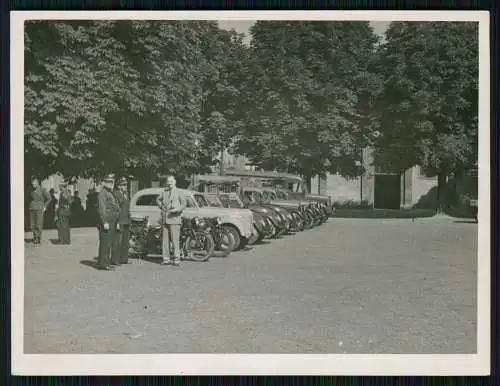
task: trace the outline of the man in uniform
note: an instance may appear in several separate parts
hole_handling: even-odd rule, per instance
[[[162,213],[161,219],[162,223],[162,256],[163,258],[162,265],[168,265],[170,260],[173,266],[179,266],[180,258],[180,230],[182,222],[181,214],[186,206],[185,199],[176,187],[176,179],[172,176],[167,177],[167,186],[157,200],[157,204],[160,208]],[[170,242],[172,242],[173,250],[173,259],[171,259],[170,248]]]
[[[114,175],[110,174],[103,179],[102,186],[99,193],[98,198],[99,223],[98,227],[99,231],[99,247],[98,268],[102,270],[112,270],[116,264],[111,264],[111,255],[113,247],[116,243],[117,224],[119,213],[119,207],[113,193]]]
[[[42,235],[43,225],[44,212],[51,200],[50,196],[45,189],[41,186],[39,180],[33,177],[32,182],[33,191],[31,193],[31,199],[29,207],[30,215],[30,223],[33,234],[33,240],[34,244],[40,244]]]
[[[71,233],[70,226],[71,209],[72,198],[70,193],[68,189],[67,183],[62,182],[59,186],[60,186],[60,193],[58,203],[55,210],[55,218],[57,226],[58,234],[58,243],[63,244],[70,244],[71,240],[70,233]]]
[[[118,220],[118,231],[116,239],[116,244],[113,253],[112,259],[113,263],[124,264],[128,264],[128,259],[130,232],[130,224],[131,220],[130,215],[130,201],[128,193],[128,182],[126,178],[121,178],[118,184],[118,186],[115,192],[115,197],[120,209]]]

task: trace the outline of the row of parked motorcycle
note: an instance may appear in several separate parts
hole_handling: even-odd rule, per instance
[[[331,208],[326,202],[316,202],[312,201],[293,209],[271,204],[252,208],[253,220],[253,232],[251,237],[245,240],[235,240],[234,228],[225,226],[221,217],[197,217],[183,218],[180,237],[181,259],[196,261],[207,261],[212,257],[226,257],[236,249],[240,250],[263,241],[263,240],[276,239],[320,226],[327,221],[331,214]],[[130,245],[131,255],[142,259],[150,255],[162,255],[162,226],[156,223],[152,225],[147,217],[133,219],[131,227],[131,238]]]

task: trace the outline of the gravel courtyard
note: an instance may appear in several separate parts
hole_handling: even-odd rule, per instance
[[[89,265],[97,253],[97,231],[93,229],[73,229],[71,246],[52,245],[48,239],[55,238],[55,231],[45,231],[42,247],[26,244],[25,273],[24,353],[356,353],[415,354],[476,353],[477,224],[446,219],[394,220],[348,219],[330,219],[321,227],[233,253],[228,258],[213,258],[207,263],[183,262],[180,268],[160,266],[153,261],[134,261],[114,272],[98,271]]]

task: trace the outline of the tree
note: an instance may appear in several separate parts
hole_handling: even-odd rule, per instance
[[[207,63],[202,89],[201,124],[203,151],[207,156],[214,157],[218,154],[222,155],[233,143],[233,139],[239,134],[243,125],[244,114],[241,101],[247,75],[247,49],[243,43],[243,35],[237,33],[233,30],[229,31],[220,29],[216,23],[206,24],[206,32],[202,47],[203,55]],[[220,159],[221,173],[224,160]]]
[[[323,176],[327,172],[351,175],[361,173],[356,164],[363,144],[372,81],[368,68],[377,39],[368,22],[275,22],[259,21],[252,27],[251,68],[250,80],[247,85],[245,133],[239,144],[240,152],[248,156],[254,164],[262,168],[293,172],[302,175],[308,181],[315,175]]]
[[[387,32],[387,42],[380,47],[377,69],[384,80],[382,91],[378,97],[375,110],[376,128],[381,134],[376,141],[375,161],[383,167],[400,172],[415,165],[421,165],[429,176],[438,176],[438,209],[443,210],[445,205],[443,191],[447,178],[451,173],[460,174],[477,161],[478,73],[478,27],[476,22],[392,22]]]
[[[198,144],[201,137],[200,112],[202,97],[199,86],[210,72],[201,50],[207,22],[121,21],[76,21],[52,22],[27,22],[25,33],[26,44],[25,61],[25,164],[27,172],[44,177],[57,171],[66,176],[94,176],[111,171],[123,174],[146,174],[152,177],[159,173],[187,173],[203,166],[199,162],[207,162],[200,153]]]
[[[27,168],[45,176],[57,170],[70,178],[74,173],[86,175],[101,166],[97,155],[99,146],[109,148],[103,140],[107,133],[107,117],[111,112],[139,105],[134,93],[126,80],[133,75],[133,70],[122,65],[119,42],[112,37],[114,23],[110,22],[93,22],[89,21],[61,22],[31,21],[27,23],[25,31],[26,46],[25,59],[25,135]]]

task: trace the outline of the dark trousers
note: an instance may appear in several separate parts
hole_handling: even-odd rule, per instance
[[[99,227],[99,250],[98,263],[99,267],[104,268],[109,266],[111,262],[111,258],[113,249],[116,242],[116,223],[109,223],[109,229],[105,230],[102,224]]]
[[[71,241],[70,236],[70,216],[66,214],[59,214],[58,217],[57,223],[58,237],[58,241],[61,243],[66,244],[70,244]]]
[[[30,224],[33,234],[34,243],[35,242],[40,242],[42,234],[43,226],[43,211],[41,210],[30,210]]]
[[[112,258],[112,262],[116,264],[124,264],[128,263],[128,258],[130,238],[130,228],[128,224],[120,224],[115,243]]]

